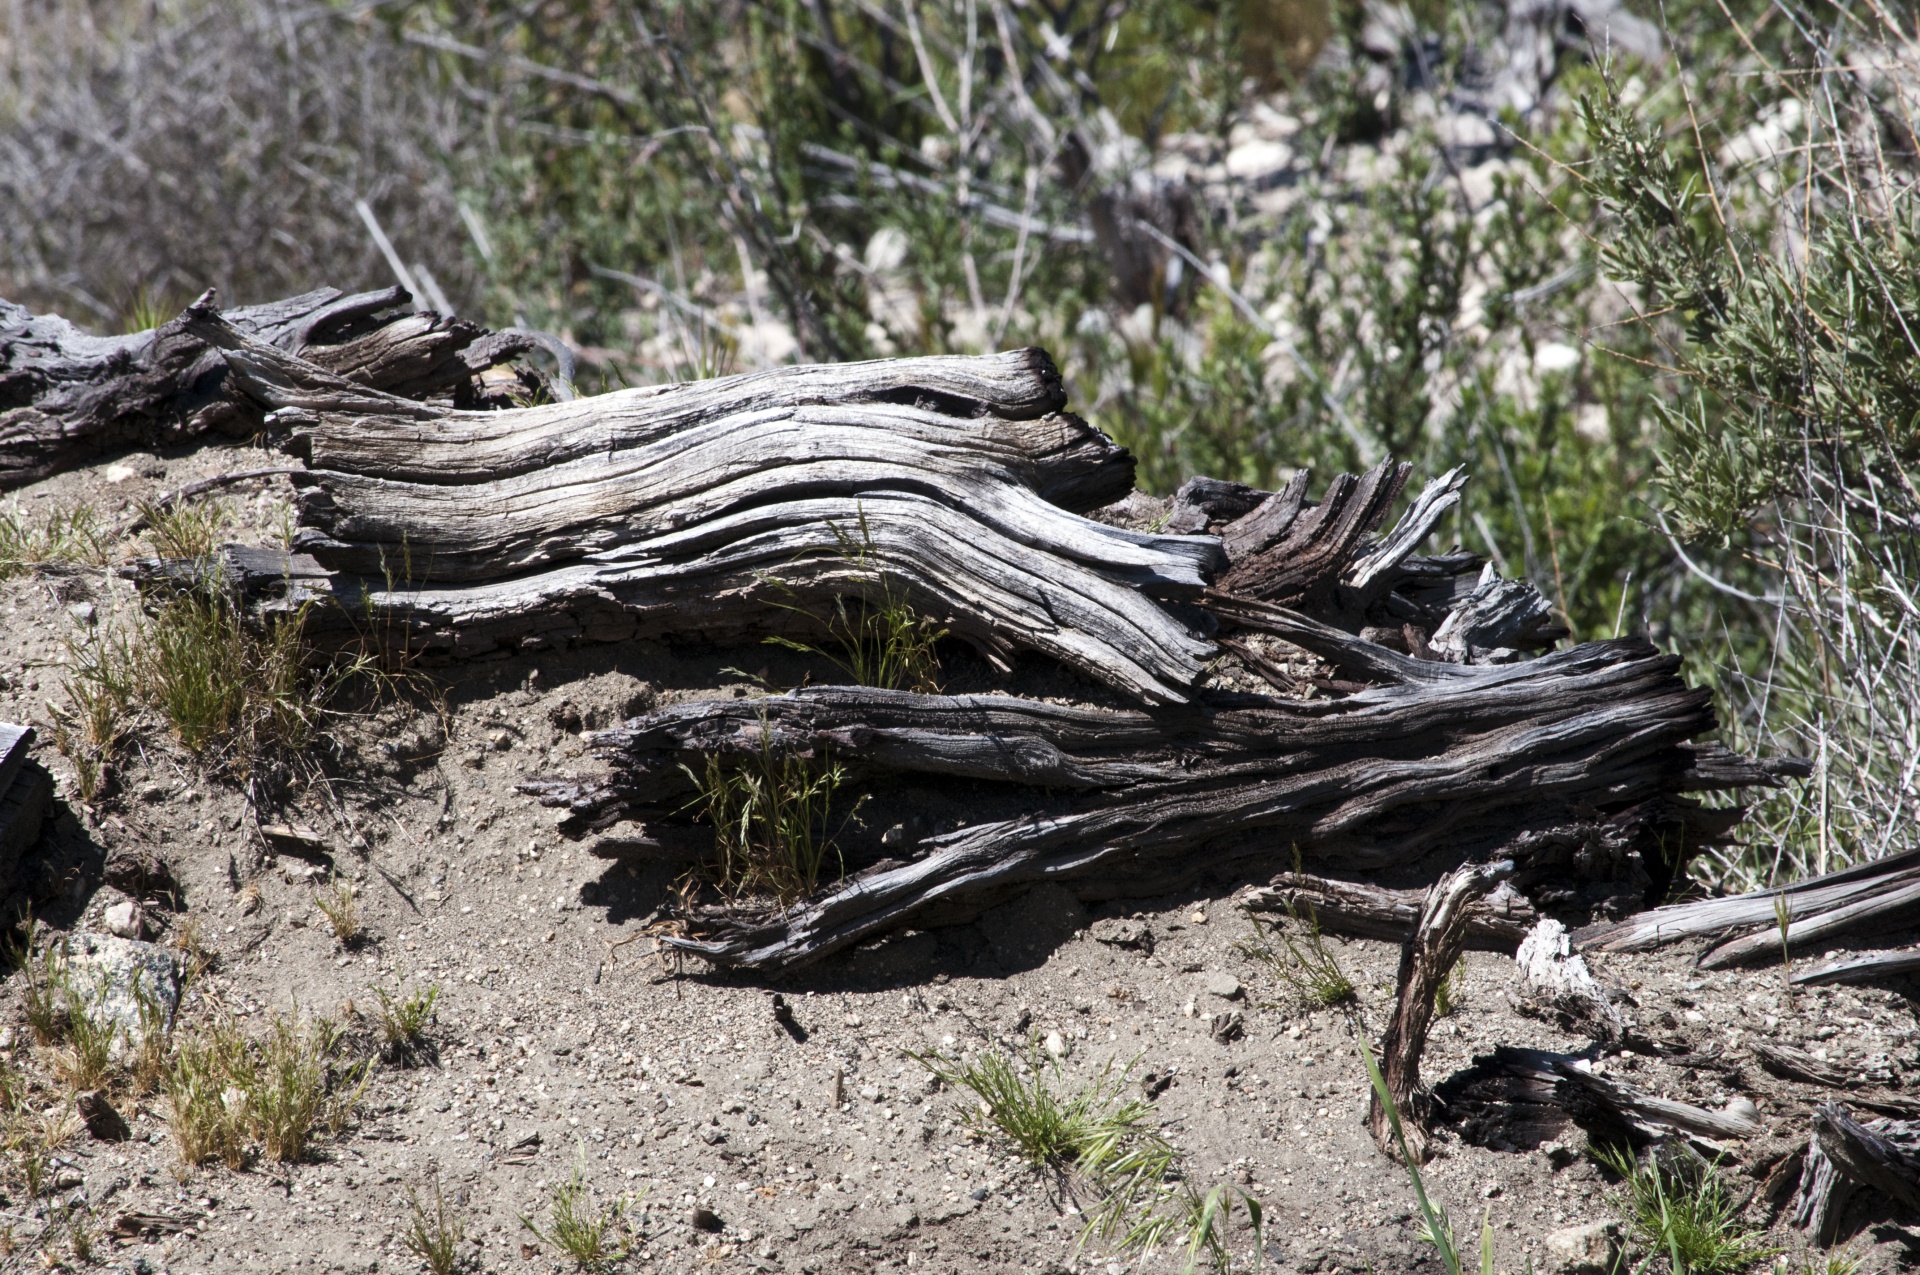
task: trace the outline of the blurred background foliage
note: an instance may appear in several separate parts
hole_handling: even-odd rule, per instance
[[[1819,758],[1817,783],[1767,802],[1752,845],[1706,871],[1737,884],[1910,846],[1916,764],[1912,459],[1919,435],[1913,220],[1905,202],[1918,152],[1906,111],[1920,66],[1911,11],[1769,0],[1672,0],[1634,12],[1608,0],[1055,0],[263,0],[43,0],[9,9],[0,100],[0,294],[113,330],[168,312],[210,284],[242,302],[318,286],[384,286],[394,274],[354,204],[362,200],[431,297],[493,324],[550,329],[579,350],[585,391],[809,361],[1045,345],[1062,365],[1074,407],[1137,452],[1142,487],[1163,494],[1197,473],[1273,488],[1302,466],[1325,478],[1394,455],[1429,473],[1464,464],[1474,480],[1441,535],[1538,584],[1579,640],[1640,632],[1679,654],[1720,699],[1730,743]]]

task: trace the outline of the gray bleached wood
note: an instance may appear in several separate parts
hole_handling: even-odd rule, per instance
[[[164,446],[211,432],[241,437],[262,427],[258,404],[236,390],[222,356],[180,316],[152,330],[119,336],[95,337],[56,315],[37,315],[0,300],[0,490],[39,480],[119,448]],[[324,287],[301,296],[225,311],[225,322],[257,342],[293,353],[347,381],[386,390],[399,400],[470,393],[474,375],[533,348],[534,338],[522,333],[489,334],[470,323],[432,314],[390,313],[409,299],[399,288],[349,295]],[[212,310],[211,292],[192,307]]]
[[[1411,938],[1417,927],[1426,892],[1418,889],[1397,889],[1288,871],[1274,877],[1268,885],[1249,888],[1236,897],[1239,905],[1253,911],[1309,915],[1324,932],[1404,943]],[[1471,900],[1465,907],[1465,943],[1468,948],[1510,952],[1525,939],[1540,916],[1532,903],[1504,880],[1483,898]]]
[[[1143,703],[1182,703],[1213,653],[1200,611],[1177,614],[1167,603],[1197,599],[1221,557],[1217,540],[1143,534],[1084,519],[1062,506],[1100,506],[1131,488],[1132,457],[1060,407],[1059,377],[1043,352],[796,369],[483,415],[403,401],[348,384],[244,335],[205,307],[184,316],[194,334],[225,351],[242,385],[274,411],[314,467],[298,476],[301,527],[282,608],[312,597],[339,602],[342,615],[368,615],[424,653],[469,656],[591,639],[662,636],[733,641],[799,626],[791,606],[825,608],[835,596],[874,597],[881,581],[1002,666],[1020,649],[1036,650]]]

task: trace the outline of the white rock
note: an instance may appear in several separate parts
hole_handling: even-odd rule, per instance
[[[144,916],[137,904],[129,900],[114,904],[106,909],[103,920],[108,932],[123,938],[138,939],[144,936]]]
[[[1236,977],[1224,972],[1216,972],[1208,977],[1206,984],[1206,991],[1214,996],[1230,1000],[1241,996],[1242,987]]]
[[[1060,1031],[1050,1031],[1045,1038],[1044,1047],[1049,1055],[1057,1060],[1065,1058],[1069,1052],[1070,1046]]]
[[[1577,368],[1581,361],[1581,353],[1576,347],[1560,342],[1547,342],[1536,348],[1533,363],[1536,371],[1543,374],[1564,373]]]
[[[1546,1259],[1543,1275],[1605,1275],[1613,1269],[1620,1249],[1620,1227],[1617,1222],[1605,1221],[1564,1228],[1551,1232],[1545,1237]]]
[[[70,986],[85,999],[89,1013],[121,1029],[122,1035],[116,1046],[137,1047],[143,1030],[141,1004],[143,999],[159,1012],[164,1023],[170,1026],[179,1001],[181,977],[173,954],[157,945],[117,936],[83,933],[72,936],[66,955],[66,970]]]

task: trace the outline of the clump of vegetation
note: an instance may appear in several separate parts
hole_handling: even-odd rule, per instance
[[[365,940],[365,932],[361,920],[357,889],[350,879],[335,874],[325,886],[314,891],[313,901],[328,923],[336,941],[345,949],[354,949]]]
[[[216,1023],[200,1031],[179,1037],[163,1076],[162,1085],[170,1106],[169,1127],[182,1163],[192,1167],[217,1160],[236,1170],[247,1163],[247,1113],[245,1092],[233,1084],[233,1078],[244,1070],[248,1046],[238,1032],[226,1024]]]
[[[623,1259],[632,1248],[626,1221],[627,1205],[626,1200],[600,1201],[587,1184],[583,1158],[575,1166],[569,1179],[554,1186],[550,1192],[547,1223],[544,1229],[527,1216],[521,1217],[521,1225],[543,1242],[565,1254],[582,1272],[604,1272]]]
[[[0,581],[48,563],[70,563],[96,565],[105,562],[110,538],[92,509],[85,505],[51,509],[38,518],[31,517],[14,502],[0,511]]]
[[[1648,1261],[1667,1261],[1671,1275],[1736,1275],[1782,1251],[1763,1242],[1760,1230],[1742,1221],[1743,1204],[1715,1167],[1677,1144],[1654,1151],[1645,1160],[1619,1145],[1598,1150],[1597,1158],[1624,1181],[1626,1216],[1632,1239]]]
[[[220,544],[220,533],[231,521],[231,513],[225,503],[220,501],[178,502],[164,505],[150,501],[140,501],[137,506],[139,517],[146,527],[145,534],[158,557],[173,559],[199,559],[211,554]]]
[[[433,1057],[434,1048],[428,1032],[434,1021],[434,1011],[439,995],[438,985],[431,985],[426,988],[403,991],[375,987],[384,1057],[399,1066],[410,1066],[421,1059]]]
[[[978,1134],[1008,1143],[1032,1168],[1064,1175],[1095,1190],[1100,1195],[1081,1232],[1081,1243],[1096,1239],[1145,1258],[1169,1244],[1185,1245],[1189,1272],[1204,1254],[1220,1272],[1233,1269],[1230,1226],[1236,1206],[1248,1213],[1256,1250],[1252,1268],[1259,1269],[1264,1248],[1263,1208],[1252,1195],[1222,1187],[1201,1194],[1183,1176],[1176,1150],[1150,1122],[1156,1110],[1152,1101],[1126,1096],[1132,1065],[1116,1072],[1109,1063],[1092,1082],[1064,1094],[1048,1081],[1050,1065],[1035,1045],[1024,1061],[991,1051],[962,1066],[939,1056],[916,1056],[945,1084],[972,1092],[979,1104],[961,1117]]]
[[[1330,1008],[1351,1000],[1355,987],[1340,966],[1336,957],[1326,946],[1315,913],[1309,906],[1303,917],[1290,901],[1286,907],[1292,928],[1301,931],[1298,938],[1286,928],[1265,925],[1251,909],[1244,912],[1254,931],[1251,937],[1235,942],[1236,950],[1262,964],[1311,1009]]]
[[[267,757],[296,758],[322,739],[342,693],[355,684],[377,692],[392,681],[366,653],[320,660],[304,638],[306,610],[256,629],[243,619],[216,579],[205,579],[162,603],[152,615],[124,632],[104,626],[70,646],[64,705],[55,709],[54,743],[74,767],[79,799],[91,800],[103,789],[119,746],[144,718],[166,728],[189,753],[216,767],[244,777]]]
[[[855,684],[889,689],[934,693],[939,692],[937,644],[947,633],[915,608],[905,590],[883,569],[864,510],[858,515],[858,535],[835,523],[832,529],[858,597],[838,593],[824,618],[792,601],[780,603],[783,608],[824,622],[830,644],[825,646],[781,636],[769,637],[767,642],[828,659]],[[794,589],[776,578],[771,582],[791,599]]]
[[[76,1092],[100,1088],[116,1070],[113,1059],[113,1046],[120,1033],[116,1023],[99,1012],[99,995],[76,989],[69,979],[66,984],[64,1047],[54,1057],[54,1072],[70,1090]]]
[[[465,1238],[464,1223],[448,1209],[437,1171],[431,1177],[431,1209],[422,1201],[421,1197],[412,1187],[408,1188],[409,1219],[401,1237],[402,1246],[426,1266],[431,1275],[453,1275],[463,1264],[459,1249]]]
[[[840,861],[834,835],[858,814],[859,800],[852,810],[836,811],[836,800],[847,779],[843,766],[827,757],[807,757],[778,743],[770,723],[762,716],[758,747],[744,757],[728,758],[709,753],[700,772],[682,766],[698,790],[691,806],[715,828],[715,852],[703,867],[704,877],[730,898],[754,894],[771,896],[785,907],[813,895],[830,864]]]
[[[337,1133],[347,1124],[371,1076],[371,1061],[347,1065],[340,1057],[343,1032],[324,1017],[304,1021],[275,1013],[263,1035],[250,1039],[223,1022],[177,1039],[164,1083],[171,1107],[170,1125],[183,1162],[194,1166],[217,1158],[232,1168],[245,1167],[255,1142],[268,1158],[286,1163],[304,1159],[316,1138]]]

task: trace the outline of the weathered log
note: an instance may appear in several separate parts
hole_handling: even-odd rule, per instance
[[[223,349],[240,383],[274,412],[315,468],[299,476],[302,556],[278,605],[330,599],[431,654],[472,655],[589,639],[669,634],[731,641],[797,627],[797,609],[893,590],[1004,667],[1017,649],[1036,650],[1145,702],[1182,702],[1215,650],[1192,626],[1209,623],[1177,600],[1197,598],[1221,551],[1212,538],[1145,535],[1077,517],[1063,506],[1098,507],[1131,488],[1132,457],[1083,422],[1060,411],[1059,378],[1043,352],[796,369],[484,415],[407,402],[350,385],[240,333],[204,307],[185,316],[193,333]]]
[[[1537,1101],[1550,1101],[1562,1108],[1577,1123],[1599,1137],[1643,1142],[1663,1140],[1678,1134],[1703,1144],[1708,1151],[1719,1151],[1722,1141],[1748,1139],[1764,1131],[1758,1120],[1738,1111],[1713,1111],[1690,1104],[1649,1094],[1621,1081],[1595,1074],[1589,1059],[1550,1051],[1501,1046],[1491,1056],[1475,1061],[1486,1070],[1507,1076],[1521,1085],[1523,1093]]]
[[[1873,952],[1796,971],[1790,981],[1794,986],[1818,986],[1838,984],[1854,984],[1907,979],[1920,972],[1920,948]]]
[[[848,876],[798,908],[775,914],[727,910],[696,917],[702,936],[675,942],[718,963],[774,968],[800,963],[906,922],[962,919],[1039,880],[1058,880],[1087,899],[1154,894],[1207,873],[1293,856],[1352,872],[1412,864],[1431,852],[1516,859],[1520,886],[1550,898],[1590,877],[1626,876],[1638,892],[1659,847],[1700,843],[1683,790],[1691,773],[1687,740],[1712,726],[1704,696],[1678,681],[1675,662],[1635,639],[1590,644],[1511,666],[1456,666],[1401,657],[1322,624],[1259,605],[1239,611],[1338,665],[1364,668],[1382,686],[1339,700],[1207,695],[1183,711],[1120,712],[992,696],[928,696],[853,687],[812,688],[763,699],[683,703],[591,737],[596,753],[612,764],[608,776],[588,781],[538,780],[526,786],[586,830],[636,818],[651,829],[687,823],[692,781],[709,756],[746,757],[765,747],[834,760],[873,793],[901,793],[908,808],[939,784],[968,783],[964,826],[925,837],[916,845],[884,848],[856,829],[841,840]]]
[[[1273,877],[1269,884],[1244,890],[1237,897],[1238,905],[1257,912],[1310,914],[1321,929],[1329,933],[1404,943],[1412,938],[1417,928],[1427,891],[1415,889],[1397,889],[1289,871]],[[1540,916],[1529,900],[1503,879],[1486,897],[1469,901],[1464,908],[1466,947],[1510,953],[1524,940]]]
[[[1390,1156],[1404,1155],[1415,1165],[1427,1162],[1430,1149],[1430,1098],[1421,1085],[1419,1069],[1435,1010],[1435,996],[1464,951],[1469,907],[1512,871],[1511,862],[1494,865],[1465,865],[1444,875],[1428,890],[1413,937],[1403,945],[1397,978],[1395,1010],[1379,1045],[1385,1087],[1402,1116],[1396,1125],[1377,1090],[1370,1100],[1368,1124],[1377,1144]]]
[[[1588,927],[1575,935],[1576,945],[1594,950],[1645,951],[1690,938],[1712,936],[1722,940],[1701,958],[1703,968],[1720,968],[1747,961],[1779,957],[1782,943],[1778,910],[1783,900],[1788,919],[1784,940],[1789,951],[1816,942],[1899,927],[1920,913],[1920,851],[1911,851],[1776,889],[1665,906],[1617,922]],[[1716,774],[1765,769],[1779,775],[1807,773],[1801,762],[1745,763],[1725,756],[1705,759],[1706,771]]]
[[[1848,1070],[1792,1047],[1757,1040],[1750,1048],[1752,1055],[1769,1074],[1787,1080],[1846,1091],[1851,1103],[1888,1115],[1906,1118],[1920,1117],[1920,1099],[1881,1088],[1872,1087],[1868,1077]]]
[[[1857,1189],[1870,1188],[1909,1209],[1920,1209],[1920,1123],[1879,1119],[1859,1123],[1841,1104],[1829,1103],[1817,1108],[1794,1207],[1794,1224],[1808,1231],[1815,1242],[1824,1245],[1834,1243],[1846,1203]]]
[[[264,412],[251,397],[238,391],[221,354],[179,317],[151,330],[121,336],[93,337],[58,316],[39,316],[0,300],[0,490],[33,482],[122,447],[170,445],[209,432],[243,437],[260,429]],[[284,300],[225,311],[225,321],[255,340],[292,353],[349,381],[410,399],[444,396],[477,404],[483,395],[475,376],[535,347],[535,337],[522,333],[489,334],[475,325],[444,316],[396,311],[410,299],[402,288],[349,295],[325,288]],[[195,306],[211,308],[211,292]],[[528,391],[541,384],[528,372]]]

